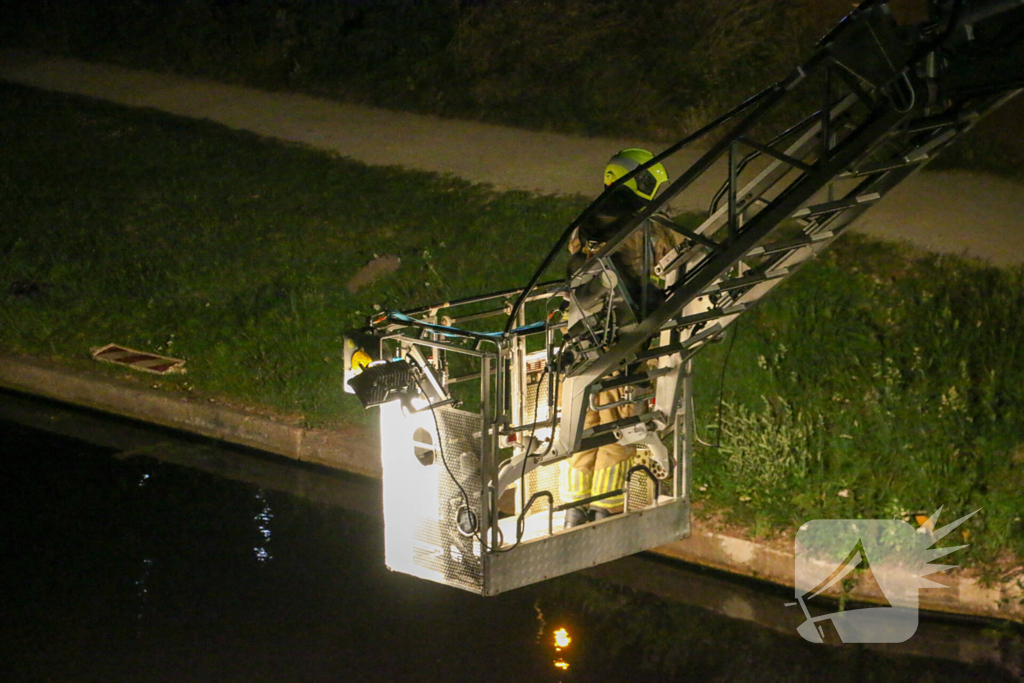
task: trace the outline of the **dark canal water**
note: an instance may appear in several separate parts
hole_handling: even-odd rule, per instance
[[[0,681],[988,681],[1020,680],[1020,631],[926,622],[906,647],[823,646],[805,643],[794,632],[800,616],[784,612],[785,592],[755,587],[649,558],[634,558],[493,598],[481,598],[385,570],[378,483],[304,468],[263,456],[0,394],[0,554]],[[559,628],[572,640],[560,652],[554,643]]]

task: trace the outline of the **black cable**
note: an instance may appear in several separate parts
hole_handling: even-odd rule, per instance
[[[466,510],[473,519],[472,523],[473,529],[472,534],[478,534],[478,520],[475,512],[473,512],[469,496],[458,479],[453,473],[448,464],[446,458],[443,448],[442,437],[437,416],[435,409],[423,387],[419,377],[413,376],[419,389],[428,403],[435,426],[435,430],[437,434],[437,443],[439,455],[443,465],[446,471],[459,490],[462,496]],[[456,517],[456,523],[458,526],[458,520]]]
[[[491,552],[496,553],[509,552],[517,547],[521,542],[525,530],[524,519],[529,508],[525,507],[518,516],[516,528],[517,532],[515,541],[510,547],[502,549],[487,549]],[[536,407],[539,401],[540,390],[544,382],[544,378],[551,369],[551,360],[549,357],[537,385],[534,404],[535,405],[534,416],[528,443],[532,443],[537,428],[537,412]],[[551,437],[544,452],[540,457],[546,457],[550,452],[553,445],[556,425],[557,411],[552,411],[553,406],[549,399],[548,411],[551,422]],[[558,353],[557,364],[552,381],[556,381],[561,369],[561,357],[568,339],[564,338]],[[529,458],[528,454],[524,459],[519,480],[520,491],[524,490],[526,469]],[[545,332],[547,327],[547,316],[545,322]]]
[[[955,0],[951,8],[950,14],[946,26],[938,38],[934,41],[933,45],[940,45],[948,40],[956,30],[963,8],[964,0]]]
[[[725,375],[733,345],[738,335],[739,325],[738,317],[733,326],[733,333],[723,361],[720,377],[720,382],[718,402],[717,429],[715,448],[719,448],[720,446],[722,431],[722,414],[724,391],[724,381]]]
[[[528,445],[523,460],[519,482],[520,491],[524,491],[526,470],[529,459],[529,449],[532,444],[536,432],[537,422],[537,412],[536,408],[539,401],[539,393],[549,369],[550,360],[545,366],[536,387],[534,416],[530,435],[527,442]],[[491,552],[507,552],[516,548],[521,542],[525,530],[523,522],[528,509],[524,507],[517,518],[516,537],[515,542],[510,547],[505,549],[491,550]],[[546,456],[553,442],[553,431],[552,438],[549,442],[548,450],[544,454]]]
[[[419,378],[414,376],[417,386],[428,402],[438,439],[438,452],[443,465],[448,475],[458,488],[463,500],[464,506],[471,520],[472,530],[465,535],[475,536],[480,543],[483,550],[494,553],[508,552],[516,548],[521,542],[524,529],[522,523],[526,513],[525,508],[520,514],[517,520],[517,537],[515,543],[509,547],[496,549],[489,547],[483,537],[482,531],[479,526],[479,518],[472,508],[470,498],[462,485],[449,466],[443,449],[442,438],[436,412],[427,395]],[[550,370],[551,360],[545,366],[537,386],[535,398],[535,407],[539,401],[540,389],[544,382],[544,378]],[[549,441],[547,448],[541,457],[547,456],[553,446],[555,423],[555,416],[552,415],[552,437]],[[537,423],[536,410],[528,442],[532,442],[536,432]],[[521,488],[525,478],[526,468],[529,457],[524,457],[520,480]],[[558,354],[558,367],[555,372],[560,369],[562,352],[565,345],[564,339]],[[458,527],[458,516],[456,516],[456,524]],[[549,413],[551,413],[551,406],[549,402]]]

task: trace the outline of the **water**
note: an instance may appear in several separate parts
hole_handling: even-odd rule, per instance
[[[787,596],[656,560],[633,558],[492,598],[482,598],[385,570],[378,484],[118,422],[0,394],[0,441],[3,458],[0,504],[0,681],[578,681],[685,680],[718,681],[831,680],[1010,681],[1019,662],[1020,634],[938,624],[924,624],[911,649],[813,645],[802,641],[779,608]],[[555,637],[560,628],[571,641],[558,651]],[[46,425],[49,432],[11,422],[12,412],[24,423]],[[941,657],[909,656],[913,652],[937,652]]]

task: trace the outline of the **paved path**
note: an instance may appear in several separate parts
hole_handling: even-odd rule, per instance
[[[642,140],[575,137],[356,106],[287,92],[267,92],[244,87],[59,58],[40,57],[18,52],[0,53],[0,79],[56,91],[74,93],[126,105],[150,107],[185,116],[212,120],[232,127],[332,151],[373,165],[396,165],[454,175],[504,189],[518,189],[545,193],[594,195],[599,191],[600,170],[610,153],[627,146],[661,147]],[[1024,184],[974,172],[925,172],[908,179],[861,219],[856,229],[885,238],[910,241],[926,249],[971,255],[998,264],[1024,263]],[[694,188],[694,197],[710,197],[712,186]]]

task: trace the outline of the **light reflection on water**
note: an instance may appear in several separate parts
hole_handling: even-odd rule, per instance
[[[258,488],[255,494],[255,498],[260,507],[260,511],[253,517],[257,525],[257,530],[262,542],[262,544],[254,548],[254,553],[257,560],[261,562],[269,561],[272,557],[266,547],[270,543],[272,534],[270,527],[270,523],[274,516],[271,510],[270,504],[262,488]]]
[[[135,583],[138,606],[136,617],[139,625],[136,635],[141,638],[142,632],[142,624],[147,615],[147,611],[150,599],[148,584],[149,577],[153,566],[153,562],[152,558],[143,558],[141,572]]]
[[[556,653],[556,657],[553,663],[556,669],[563,671],[567,671],[571,664],[566,660],[563,654],[563,650],[567,649],[572,642],[572,640],[566,628],[562,627],[555,630],[553,634],[554,644],[554,648]]]
[[[897,656],[858,647],[822,647],[803,642],[794,632],[772,630],[677,601],[674,595],[699,584],[712,593],[729,587],[664,565],[634,560],[485,599],[384,570],[381,520],[259,487],[229,481],[148,459],[111,459],[110,451],[0,423],[6,458],[0,483],[8,494],[0,498],[0,548],[9,549],[0,568],[0,680],[524,681],[659,680],[898,680],[949,681],[1015,680],[1003,667]],[[1007,635],[1007,647],[1018,647],[1021,639]]]

